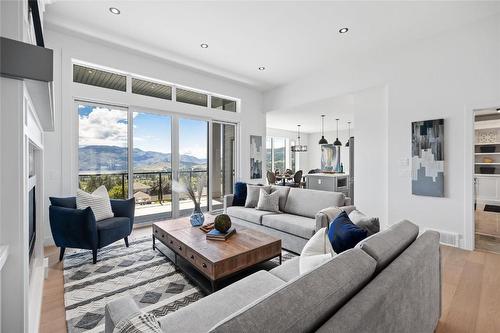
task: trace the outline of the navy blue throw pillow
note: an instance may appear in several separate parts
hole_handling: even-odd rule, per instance
[[[328,231],[328,236],[334,250],[338,254],[352,248],[359,242],[367,237],[367,231],[359,227],[352,222],[345,211],[343,211],[330,223]]]
[[[246,199],[247,195],[247,184],[243,182],[236,182],[234,186],[233,206],[244,206],[245,204]]]

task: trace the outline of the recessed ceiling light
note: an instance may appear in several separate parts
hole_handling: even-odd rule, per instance
[[[208,44],[204,43],[203,42],[200,46],[202,47],[200,48],[208,48]]]
[[[259,72],[260,71],[264,71],[266,68],[263,66],[259,66],[261,67],[258,67]]]
[[[347,28],[341,28],[339,31],[339,33],[347,33],[349,29]]]
[[[109,10],[112,14],[119,15],[121,12],[118,8],[114,7],[110,7]]]

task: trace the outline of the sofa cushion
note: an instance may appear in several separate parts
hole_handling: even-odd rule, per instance
[[[248,208],[237,206],[232,206],[227,208],[227,214],[231,217],[237,218],[246,221],[261,225],[260,224],[263,216],[271,214],[276,214],[272,212],[256,210],[255,208]]]
[[[383,270],[388,265],[398,256],[417,238],[419,231],[419,227],[406,219],[386,229],[369,237],[357,244],[356,247],[362,249],[377,261],[377,271]]]
[[[298,256],[286,261],[282,264],[275,268],[269,271],[270,273],[287,282],[299,276],[300,274],[299,269],[300,257]]]
[[[310,332],[320,326],[340,308],[368,282],[373,275],[376,265],[376,261],[360,249],[352,249],[339,255],[312,271],[296,278],[223,320],[210,330],[210,332]]]
[[[247,194],[245,204],[244,206],[247,208],[255,208],[257,205],[259,198],[260,194],[260,190],[263,189],[268,193],[270,192],[270,186],[266,186],[256,185],[247,184]]]
[[[246,199],[247,195],[247,184],[243,182],[236,182],[234,186],[234,193],[232,205],[235,206],[244,206],[245,204]]]
[[[273,214],[271,215],[266,215],[262,216],[262,220],[261,224],[268,227],[288,233],[294,235],[307,239],[311,238],[315,232],[315,225],[316,227],[315,219],[311,219],[306,217],[288,214]]]
[[[352,248],[358,244],[361,241],[367,237],[367,231],[364,229],[354,224],[349,218],[346,212],[341,212],[330,224],[328,230],[328,237],[331,243],[333,248],[336,253],[340,253]]]
[[[206,332],[212,327],[225,318],[275,289],[286,283],[284,281],[265,271],[259,271],[220,290],[196,302],[167,315],[160,322],[161,327],[167,332],[191,333]]]
[[[286,201],[284,212],[296,215],[299,215],[311,218],[315,217],[316,213],[325,208],[335,206],[344,206],[345,201],[345,197],[343,193],[314,190],[295,188],[291,188]]]
[[[271,193],[276,192],[280,193],[279,194],[280,199],[279,200],[279,207],[280,211],[284,211],[285,209],[286,203],[290,189],[290,187],[282,186],[271,186]]]
[[[102,247],[112,243],[122,238],[127,237],[130,233],[130,219],[126,217],[114,217],[108,219],[102,220],[96,223],[97,230],[98,236],[98,247]]]

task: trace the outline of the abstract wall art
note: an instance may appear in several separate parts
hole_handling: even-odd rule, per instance
[[[250,179],[258,179],[262,178],[262,167],[263,163],[262,154],[262,136],[257,136],[251,135],[250,138]]]
[[[439,197],[444,197],[444,119],[437,119],[433,120],[412,122],[412,194],[417,195]]]
[[[321,171],[340,171],[340,147],[332,144],[325,144],[321,146]]]

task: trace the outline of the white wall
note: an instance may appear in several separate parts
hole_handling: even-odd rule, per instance
[[[470,241],[472,183],[470,183],[472,171],[469,153],[473,138],[472,125],[472,108],[500,106],[500,15],[495,15],[488,19],[437,35],[431,39],[412,41],[393,50],[375,50],[364,57],[353,57],[350,61],[332,65],[308,77],[276,89],[266,94],[265,107],[270,111],[307,103],[332,96],[338,96],[377,86],[387,85],[387,137],[384,142],[370,141],[370,149],[377,150],[382,145],[387,145],[387,160],[382,153],[368,164],[356,169],[358,196],[360,177],[376,177],[372,170],[373,165],[387,165],[388,182],[383,192],[387,190],[388,223],[392,224],[403,218],[409,219],[423,227],[458,233],[462,238],[461,245],[467,248],[473,247]],[[404,162],[411,155],[411,121],[445,118],[445,198],[435,198],[412,195],[409,168]],[[363,128],[368,131],[367,135],[376,134],[380,129],[364,126],[378,117],[374,116],[365,118],[356,117],[356,137]],[[358,142],[356,152],[363,149]]]
[[[163,112],[240,123],[239,138],[240,142],[238,163],[239,179],[248,180],[250,176],[249,157],[250,135],[266,136],[265,121],[262,105],[263,96],[261,92],[229,80],[181,67],[139,52],[84,38],[61,31],[45,30],[46,46],[55,50],[55,93],[56,99],[55,132],[45,134],[47,162],[45,166],[47,196],[59,196],[72,195],[76,192],[78,163],[77,150],[77,116],[73,102],[75,98],[92,100],[130,106],[139,106]],[[145,76],[241,99],[241,112],[236,113],[213,110],[192,105],[157,99],[149,97],[124,93],[107,89],[72,83],[72,58],[128,72]],[[265,151],[261,157],[265,160]],[[252,181],[262,182],[264,179]]]

